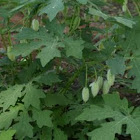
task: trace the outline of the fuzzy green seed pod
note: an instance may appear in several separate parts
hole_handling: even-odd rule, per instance
[[[84,102],[87,102],[89,99],[89,89],[86,87],[84,87],[82,91],[82,98]]]
[[[40,30],[39,29],[39,21],[35,19],[33,19],[32,22],[32,29],[36,31]]]
[[[103,85],[103,77],[99,76],[97,80],[97,81],[99,85],[99,89],[101,89]]]
[[[76,16],[78,17],[75,17],[73,22],[72,29],[73,30],[75,30],[79,27],[81,19],[79,18],[81,17]]]
[[[96,81],[90,84],[91,90],[93,97],[97,96],[97,95],[99,91],[99,83]]]
[[[114,85],[115,79],[115,75],[112,74],[110,69],[109,71],[108,69],[107,74],[107,79],[110,86]]]
[[[103,94],[108,94],[111,86],[109,85],[108,80],[105,80],[103,86]]]
[[[8,58],[12,61],[15,61],[15,57],[11,52],[11,51],[13,47],[12,46],[8,46],[7,49],[7,54]]]

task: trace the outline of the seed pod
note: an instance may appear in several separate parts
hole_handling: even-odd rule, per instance
[[[39,21],[35,19],[33,19],[32,22],[32,29],[36,31],[40,30],[39,29]]]
[[[93,97],[97,96],[97,95],[99,91],[99,84],[96,80],[96,82],[94,82],[90,84],[91,90]]]
[[[15,61],[15,56],[11,53],[11,49],[14,48],[12,46],[8,46],[7,49],[7,54],[8,58],[12,61]]]
[[[79,18],[81,17],[75,17],[72,28],[72,30],[75,30],[79,27],[81,19]]]
[[[107,79],[110,86],[114,85],[115,79],[115,75],[112,74],[110,69],[109,71],[108,69],[107,75]]]
[[[109,85],[108,80],[105,80],[103,86],[103,94],[108,94],[111,86]]]
[[[84,87],[82,91],[82,98],[84,102],[87,102],[89,99],[89,89],[86,87]]]
[[[101,89],[103,85],[103,77],[99,76],[97,80],[97,81],[99,85],[99,89]]]

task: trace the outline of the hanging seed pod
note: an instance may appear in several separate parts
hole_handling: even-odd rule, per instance
[[[32,22],[32,29],[36,31],[40,30],[39,29],[39,21],[35,19],[33,19]]]
[[[94,82],[90,84],[91,90],[93,97],[97,96],[97,95],[99,91],[99,84],[96,80],[96,82]]]
[[[12,61],[15,61],[15,57],[11,52],[11,51],[13,47],[12,46],[8,46],[7,49],[7,54],[8,58]]]
[[[107,73],[107,79],[110,86],[114,85],[115,79],[115,75],[112,74],[110,68]]]
[[[102,88],[103,84],[103,77],[99,76],[97,80],[97,81],[99,85],[99,90]]]
[[[82,91],[82,98],[84,102],[87,102],[89,99],[89,89],[86,87],[84,87]]]
[[[109,85],[108,80],[105,80],[103,86],[103,94],[108,94],[111,86]]]

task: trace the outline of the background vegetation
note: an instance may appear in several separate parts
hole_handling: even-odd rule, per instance
[[[140,0],[1,0],[0,3],[0,91],[0,140],[79,140],[140,140],[140,135],[140,78]]]

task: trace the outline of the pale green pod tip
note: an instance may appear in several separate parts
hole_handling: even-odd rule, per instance
[[[36,31],[40,30],[39,29],[39,21],[35,19],[33,19],[32,22],[32,29]]]
[[[82,98],[84,102],[87,102],[89,99],[89,89],[86,87],[84,87],[82,91]]]
[[[103,85],[103,77],[99,76],[97,80],[97,81],[99,85],[99,89],[101,89]]]
[[[93,97],[97,96],[97,95],[99,91],[99,83],[97,81],[90,84],[91,90],[91,94],[92,92]]]
[[[8,58],[12,61],[15,61],[15,56],[11,53],[13,46],[8,46],[7,49],[7,54]]]
[[[103,86],[103,94],[108,94],[111,86],[109,85],[108,80],[105,80]]]
[[[115,75],[111,73],[111,72],[110,68],[107,72],[107,79],[110,86],[114,85],[115,79]]]

